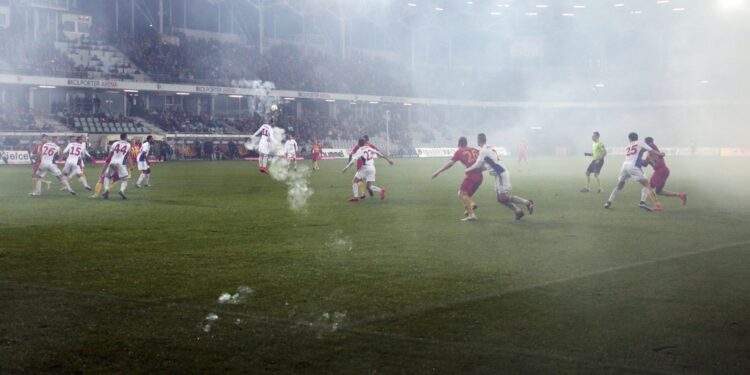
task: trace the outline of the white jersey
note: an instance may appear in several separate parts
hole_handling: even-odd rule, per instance
[[[376,155],[382,156],[382,154],[377,150],[367,145],[361,147],[352,155],[347,167],[351,165],[361,159],[361,167],[374,167],[374,159]]]
[[[82,157],[88,154],[86,150],[85,144],[74,142],[70,142],[66,147],[63,152],[63,154],[67,154],[66,164],[71,164],[78,165],[78,164]]]
[[[42,147],[42,154],[41,163],[48,164],[54,164],[54,156],[61,150],[57,144],[50,142],[46,142]]]
[[[112,144],[110,150],[112,154],[110,164],[125,164],[125,159],[130,153],[131,144],[123,139]]]
[[[253,137],[260,135],[260,143],[269,142],[273,139],[273,127],[272,127],[268,124],[263,124],[253,135]]]
[[[642,167],[642,157],[645,151],[653,151],[653,149],[642,141],[632,141],[627,145],[625,150],[626,156],[624,164],[637,167]]]
[[[285,154],[288,155],[296,155],[297,149],[297,144],[295,140],[294,139],[290,139],[285,142],[284,146]]]
[[[140,161],[146,160],[150,151],[150,142],[144,142],[141,146],[141,147],[137,160]]]
[[[479,169],[483,171],[488,170],[492,171],[492,174],[500,174],[506,170],[502,165],[498,154],[493,147],[488,145],[484,145],[480,150],[477,157],[476,161],[473,165],[466,169],[466,172],[474,171]]]

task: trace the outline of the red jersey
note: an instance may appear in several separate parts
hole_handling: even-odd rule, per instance
[[[648,165],[646,164],[651,164],[655,171],[656,170],[664,168],[667,168],[664,158],[664,157],[649,154],[649,157],[647,161],[644,166]],[[651,146],[655,151],[659,151],[659,148],[654,144],[652,144],[648,146]]]
[[[38,165],[41,161],[41,154],[43,146],[43,144],[42,143],[38,143],[33,147],[32,152],[32,154],[35,158],[35,164]]]
[[[312,153],[321,153],[321,146],[318,144],[314,144],[310,147],[312,148]]]
[[[463,148],[461,147],[456,150],[451,158],[452,161],[460,161],[466,168],[470,167],[476,162],[479,152],[477,149],[470,147]],[[481,175],[482,171],[481,168],[468,173],[475,173]]]

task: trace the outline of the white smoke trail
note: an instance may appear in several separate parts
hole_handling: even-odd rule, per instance
[[[209,313],[205,318],[204,320],[205,324],[202,326],[203,331],[207,333],[211,331],[213,325],[219,318],[217,314],[213,313]]]
[[[250,295],[255,291],[247,286],[239,286],[236,293],[232,294],[224,292],[220,295],[218,299],[218,303],[223,304],[238,304],[242,302]]]
[[[305,212],[307,202],[314,192],[310,184],[311,169],[305,165],[299,164],[293,167],[291,165],[292,162],[286,159],[282,142],[285,138],[285,130],[279,127],[275,127],[272,139],[271,148],[271,154],[276,156],[272,161],[269,167],[269,173],[275,180],[283,182],[287,185],[288,191],[288,202],[291,209],[297,212]]]

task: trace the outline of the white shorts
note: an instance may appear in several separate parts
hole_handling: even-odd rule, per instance
[[[512,187],[508,171],[504,171],[499,175],[495,175],[495,189],[498,194],[503,193],[509,193],[512,189]]]
[[[292,161],[296,160],[296,154],[287,154],[286,157],[287,160]]]
[[[266,155],[268,155],[270,152],[270,142],[266,141],[267,142],[261,141],[258,145],[258,150],[259,154]]]
[[[58,167],[53,163],[43,163],[45,162],[41,163],[36,173],[37,177],[43,177],[49,172],[56,177],[58,177],[62,175],[62,173]]]
[[[635,180],[639,182],[646,181],[648,180],[641,168],[637,167],[634,165],[629,163],[625,163],[622,167],[619,178],[618,182],[625,182],[632,177]]]
[[[364,165],[356,172],[355,177],[356,179],[363,180],[367,182],[374,182],[375,180],[376,171],[374,166],[370,166]]]
[[[110,163],[104,175],[109,178],[113,177],[116,172],[120,180],[124,180],[129,178],[127,167],[125,165],[121,164]]]
[[[62,171],[63,174],[67,176],[80,175],[82,172],[81,167],[76,163],[67,163],[67,161]]]
[[[140,171],[144,171],[149,169],[150,167],[149,162],[145,160],[143,161],[138,161],[138,168]]]

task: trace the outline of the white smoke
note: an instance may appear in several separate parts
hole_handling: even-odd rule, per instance
[[[285,139],[285,130],[279,127],[275,127],[272,139],[271,148],[271,154],[276,156],[271,162],[269,168],[269,173],[275,180],[283,182],[287,185],[289,206],[293,211],[304,212],[309,198],[313,195],[314,191],[310,185],[311,169],[307,166],[300,163],[293,166],[291,161],[287,160],[284,154],[284,147],[281,141]]]
[[[239,82],[239,86],[254,89],[255,93],[248,102],[250,112],[255,113],[267,119],[274,114],[273,108],[275,104],[277,108],[280,102],[280,98],[272,95],[272,90],[276,89],[273,82],[257,80],[251,81],[244,80]]]
[[[255,291],[247,286],[239,286],[236,293],[232,294],[224,292],[220,295],[218,299],[218,303],[223,304],[238,304],[242,302],[250,295]]]
[[[203,331],[207,333],[211,331],[213,325],[219,318],[217,314],[213,313],[209,313],[204,319],[204,323],[202,329]]]
[[[351,251],[353,247],[352,240],[347,236],[345,236],[341,230],[337,230],[329,235],[329,239],[326,243],[326,247],[338,251]]]

